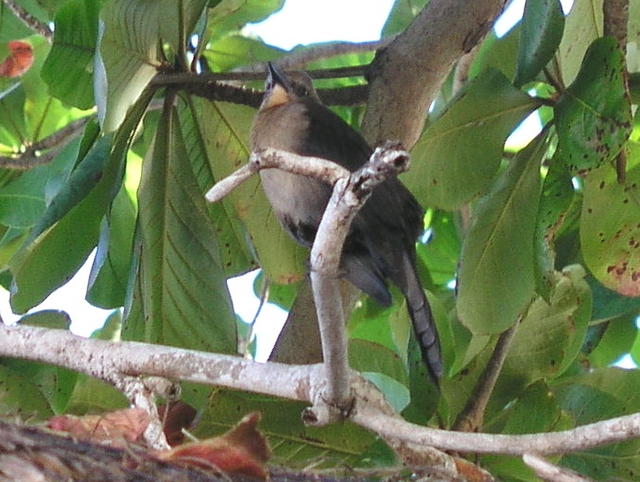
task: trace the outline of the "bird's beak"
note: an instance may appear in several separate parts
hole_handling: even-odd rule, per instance
[[[286,91],[291,91],[291,86],[289,81],[284,73],[281,69],[271,62],[268,62],[268,73],[267,82],[273,86],[278,85],[282,86]]]
[[[270,62],[268,62],[268,74],[266,84],[266,93],[260,108],[262,110],[267,109],[290,102],[291,100],[290,92],[292,92],[291,85],[285,74],[280,69]]]

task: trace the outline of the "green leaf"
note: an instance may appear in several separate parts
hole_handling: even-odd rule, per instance
[[[33,380],[8,366],[3,361],[0,365],[0,411],[7,416],[12,416],[21,419],[27,419],[34,418],[41,420],[53,415],[51,408],[48,401]]]
[[[18,82],[6,90],[0,93],[0,143],[6,146],[14,151],[18,151],[20,146],[26,138],[26,122],[24,114],[24,107],[26,98],[24,90],[20,84]]]
[[[361,466],[367,462],[362,457],[377,439],[373,434],[354,424],[347,422],[320,428],[306,427],[301,420],[300,414],[305,407],[304,403],[288,401],[267,396],[223,390],[219,390],[208,399],[208,407],[203,411],[200,423],[194,432],[197,437],[210,437],[224,432],[237,423],[242,416],[250,412],[261,411],[262,417],[259,428],[268,438],[273,454],[270,463],[283,466],[298,468],[306,467],[313,461],[315,469],[332,467]]]
[[[186,48],[186,39],[191,32],[205,5],[206,0],[182,0],[178,2],[167,0],[152,2],[141,0],[114,0],[107,3],[101,13],[101,23],[99,31],[99,48],[96,53],[95,70],[95,94],[100,123],[105,132],[110,132],[118,128],[124,119],[128,110],[138,99],[147,85],[162,65],[163,59],[159,46],[163,40],[178,54]],[[166,18],[173,18],[169,23]]]
[[[606,330],[600,340],[598,344],[589,355],[589,361],[592,367],[606,367],[610,366],[632,349],[635,340],[638,334],[638,329],[635,322],[637,314],[626,315],[608,322]]]
[[[555,275],[554,286],[549,303],[540,297],[535,299],[518,327],[503,368],[503,375],[508,378],[520,377],[531,381],[545,377],[553,377],[562,373],[575,359],[584,341],[591,313],[592,301],[590,289],[583,277],[585,273],[581,266],[566,267],[563,272]]]
[[[570,12],[567,17],[563,36],[558,49],[557,60],[559,64],[562,77],[563,84],[567,85],[574,81],[579,70],[584,55],[588,47],[594,40],[603,35],[603,0],[575,0]]]
[[[582,425],[610,418],[638,412],[640,408],[640,398],[637,388],[640,381],[640,372],[636,370],[625,370],[617,368],[607,368],[593,371],[567,380],[563,383],[552,387],[561,408],[572,416],[576,425]],[[604,446],[581,452],[564,456],[561,464],[578,471],[582,474],[591,477],[595,480],[611,480],[615,479],[636,480],[640,477],[640,441],[636,440]]]
[[[240,66],[258,62],[264,62],[275,59],[281,56],[285,51],[268,45],[258,40],[238,35],[227,35],[211,43],[204,52],[204,57],[208,60],[208,64],[212,71],[219,72],[228,71]]]
[[[594,300],[594,305],[592,321],[600,321],[607,320],[618,317],[625,314],[630,314],[640,312],[640,298],[627,297],[605,287],[591,276],[586,279],[590,284]]]
[[[100,232],[100,237],[94,261],[89,278],[87,292],[87,301],[96,306],[103,308],[115,308],[124,305],[130,270],[136,217],[136,210],[124,185],[114,200],[110,210],[102,222]]]
[[[395,0],[388,17],[382,30],[382,37],[387,37],[398,33],[402,31],[412,22],[415,17],[424,7],[429,0]]]
[[[431,234],[426,244],[418,243],[416,249],[418,256],[427,267],[433,283],[437,285],[445,285],[455,279],[455,275],[457,268],[461,242],[455,221],[455,217],[451,213],[447,213],[443,211],[435,211],[427,228]]]
[[[203,196],[215,182],[213,167],[224,162],[220,155],[228,155],[227,152],[213,151],[207,148],[211,141],[207,136],[211,133],[208,127],[203,125],[204,115],[209,112],[209,106],[206,100],[190,96],[179,103],[179,114],[181,121],[182,134],[200,192]],[[233,276],[245,272],[257,266],[254,253],[247,230],[229,201],[223,200],[222,202],[206,204],[209,217],[215,226],[218,242],[219,253],[226,275]],[[233,146],[233,140],[226,140],[227,147]],[[216,142],[216,150],[221,145]]]
[[[10,268],[13,274],[11,301],[14,312],[23,312],[38,304],[48,296],[51,292],[64,283],[77,271],[98,241],[100,225],[103,216],[121,186],[126,154],[131,132],[135,129],[152,95],[148,91],[133,108],[115,139],[111,154],[99,181],[88,195],[66,213],[60,220],[37,236],[33,241],[29,240],[25,246],[10,260]]]
[[[65,105],[58,99],[51,96],[48,91],[48,86],[42,78],[41,73],[45,61],[51,47],[44,37],[34,36],[28,39],[33,48],[34,58],[32,66],[20,79],[26,95],[26,99],[24,113],[27,125],[26,140],[35,141],[42,139],[56,132],[63,126],[74,120],[87,116],[86,112]]]
[[[48,84],[51,95],[70,105],[83,109],[89,109],[94,105],[93,92],[93,58],[97,40],[98,30],[98,16],[101,2],[97,0],[68,0],[57,9],[55,17],[55,33],[52,47],[42,69],[42,79]]]
[[[360,339],[351,339],[349,342],[349,364],[352,369],[362,372],[374,373],[380,373],[395,380],[405,387],[409,384],[406,370],[403,362],[398,354],[388,348],[373,342]]]
[[[12,182],[0,188],[0,223],[14,228],[21,229],[31,227],[39,221],[45,212],[46,205],[51,195],[55,194],[56,189],[67,180],[68,174],[72,167],[77,154],[78,146],[78,141],[71,141],[64,148],[49,164],[36,167],[22,174]]]
[[[593,275],[606,287],[626,296],[640,296],[640,144],[630,142],[629,146],[628,169],[625,182],[621,184],[617,181],[616,174],[613,168],[607,165],[593,171],[585,178],[584,197],[580,227],[580,240],[585,263]]]
[[[144,161],[141,183],[138,191],[139,225],[141,244],[141,256],[137,273],[140,290],[137,301],[144,316],[134,318],[139,323],[144,323],[144,341],[223,353],[236,353],[236,334],[235,319],[218,250],[215,230],[207,214],[205,203],[197,184],[183,140],[175,111],[171,109],[163,113],[154,142]],[[132,328],[132,334],[141,330]]]
[[[88,142],[92,144],[91,148],[84,158],[80,159],[69,177],[49,204],[46,211],[32,231],[30,238],[34,239],[61,219],[71,210],[87,197],[94,187],[99,183],[109,159],[112,143],[112,135],[97,138],[97,132],[89,132],[90,139]]]
[[[472,224],[463,245],[459,275],[457,309],[460,321],[475,334],[500,333],[514,324],[533,296],[534,284],[533,261],[533,245],[536,216],[540,191],[540,162],[547,148],[544,136],[539,136],[513,159],[506,170],[493,187],[490,193],[480,201],[474,214]]]
[[[494,29],[487,33],[486,37],[480,45],[477,52],[474,56],[472,64],[469,70],[469,77],[471,80],[487,70],[496,69],[502,72],[508,79],[512,79],[516,73],[516,61],[518,53],[521,25],[520,22],[504,36],[498,37]]]
[[[244,183],[222,201],[222,206],[227,213],[228,219],[233,220],[235,215],[243,221],[250,236],[263,269],[270,280],[280,284],[287,284],[301,280],[304,272],[304,262],[307,258],[307,251],[296,245],[275,220],[273,213],[260,185],[258,175]],[[209,167],[214,179],[219,180],[227,176],[247,162],[250,154],[249,133],[255,111],[245,106],[219,102],[209,102],[192,99],[197,108],[193,112],[206,151]],[[241,227],[234,225],[234,236],[242,240],[244,235]],[[232,230],[224,230],[230,241],[223,241],[223,247],[228,243],[233,246]]]
[[[80,414],[90,413],[91,414],[107,412],[128,407],[130,404],[123,394],[117,390],[111,385],[104,382],[83,374],[79,374],[75,387],[66,410],[67,413]]]
[[[605,37],[597,40],[589,47],[580,71],[575,81],[566,91],[554,109],[558,139],[557,155],[573,173],[583,174],[610,161],[620,152],[629,136],[631,128],[631,111],[624,78],[624,56],[613,37]]]
[[[17,18],[3,1],[0,5],[0,42],[5,42],[25,37],[31,34],[32,32],[22,21]]]
[[[209,12],[206,38],[214,41],[230,33],[239,32],[245,24],[253,22],[258,22],[265,19],[270,15],[280,9],[284,3],[284,0],[222,0],[215,5]],[[254,59],[247,59],[247,63],[251,63]]]
[[[559,0],[530,0],[526,2],[523,16],[517,64],[517,71],[514,81],[515,86],[520,86],[534,78],[551,59],[560,43],[563,31],[565,18]]]
[[[78,373],[64,368],[46,364],[23,360],[6,359],[4,363],[6,367],[11,369],[28,379],[37,387],[44,396],[55,413],[62,413],[66,408],[76,383]],[[59,330],[68,330],[71,322],[69,316],[66,312],[55,310],[43,310],[23,316],[20,320],[19,324]]]
[[[423,204],[449,210],[457,209],[466,202],[486,192],[494,181],[502,156],[504,141],[517,124],[536,107],[536,101],[512,86],[501,72],[490,69],[480,75],[469,83],[464,91],[454,99],[449,108],[435,121],[427,127],[412,152],[413,167],[409,175],[404,175],[402,179]]]
[[[535,262],[534,266],[535,274],[536,292],[542,296],[545,300],[549,301],[553,282],[555,257],[554,242],[558,231],[563,224],[574,197],[574,191],[570,175],[557,159],[553,159],[544,180],[537,217],[535,235]]]

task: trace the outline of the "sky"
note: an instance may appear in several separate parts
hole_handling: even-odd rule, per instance
[[[359,42],[379,39],[381,30],[393,4],[394,0],[326,0],[320,1],[298,0],[287,0],[283,8],[263,22],[246,26],[245,32],[261,37],[266,43],[286,49],[290,49],[297,45],[334,40]],[[78,334],[87,335],[100,326],[111,312],[94,307],[84,300],[85,292],[93,256],[69,283],[58,290],[32,311],[44,309],[64,309],[72,319],[72,330]],[[256,359],[265,360],[286,317],[286,312],[273,305],[265,304],[260,313],[255,328],[258,338]],[[257,275],[256,271],[246,275],[232,279],[228,283],[236,311],[243,320],[248,321],[253,319],[258,309],[259,301],[253,294],[253,281]],[[496,32],[500,35],[506,33],[521,16],[525,0],[515,0],[503,17],[496,25]],[[0,288],[0,314],[6,322],[13,322],[20,317],[11,313],[7,292]],[[511,141],[520,143],[540,126],[535,116],[526,121],[526,127],[515,134]],[[566,11],[572,0],[564,0]]]

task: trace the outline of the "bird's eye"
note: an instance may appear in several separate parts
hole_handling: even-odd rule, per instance
[[[309,91],[307,87],[301,84],[296,84],[295,89],[297,95],[301,97],[304,97],[309,95]]]

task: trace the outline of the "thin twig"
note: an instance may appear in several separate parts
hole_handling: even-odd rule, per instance
[[[14,0],[3,0],[4,4],[13,12],[15,16],[25,24],[29,28],[42,36],[50,42],[52,41],[53,33],[49,26],[39,20],[31,14]]]
[[[26,150],[19,156],[11,157],[0,156],[0,168],[23,170],[28,170],[38,166],[46,164],[52,161],[56,156],[62,144],[70,140],[79,135],[92,116],[87,116],[71,122],[64,127],[44,138],[28,146]],[[51,149],[51,151],[40,154],[40,151]]]
[[[453,426],[453,430],[472,432],[476,431],[482,426],[484,418],[484,413],[498,378],[521,319],[521,317],[516,324],[501,334],[494,349],[491,357],[468,399],[464,409],[459,414]]]
[[[546,481],[555,482],[589,482],[592,480],[573,471],[553,464],[541,457],[533,454],[525,453],[523,456],[523,462],[533,470],[537,476]]]

